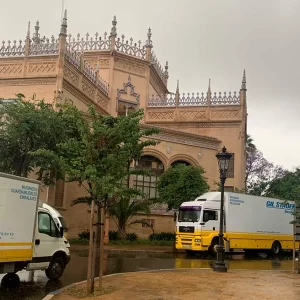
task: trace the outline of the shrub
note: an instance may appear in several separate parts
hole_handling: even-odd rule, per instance
[[[138,237],[136,233],[128,233],[126,239],[127,240],[131,241],[135,241],[139,238]]]
[[[109,231],[109,240],[111,241],[115,241],[119,239],[118,232],[116,231]]]
[[[159,241],[175,241],[175,233],[169,232],[162,232],[158,233],[153,233],[149,236],[149,240],[154,241],[154,240]]]
[[[90,232],[88,230],[86,231],[80,232],[78,235],[80,240],[89,240],[90,236]]]

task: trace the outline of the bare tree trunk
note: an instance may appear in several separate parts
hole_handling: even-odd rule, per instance
[[[98,233],[99,230],[98,229],[99,225],[97,224],[95,231],[93,243],[93,250],[92,267],[92,280],[94,285],[95,271],[96,261],[97,251],[97,247]],[[97,220],[98,220],[97,223],[101,222],[100,221],[100,219],[99,212],[100,208],[98,205]]]
[[[89,294],[93,293],[94,289],[94,278],[92,277],[93,271],[92,272],[93,264],[93,254],[94,234],[93,226],[94,220],[94,216],[95,202],[93,199],[91,204],[90,221],[90,225],[89,223],[90,233],[89,249],[88,258],[88,263],[87,282],[87,293]]]
[[[104,259],[104,227],[105,213],[105,209],[103,205],[101,207],[100,219],[99,222],[101,224],[100,235],[100,251],[99,270],[99,290],[102,290],[103,285],[103,281],[102,279],[104,267],[103,265]]]

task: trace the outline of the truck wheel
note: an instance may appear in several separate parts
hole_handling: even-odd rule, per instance
[[[51,261],[48,268],[45,272],[47,277],[51,280],[58,280],[62,275],[64,271],[65,265],[62,258],[60,257],[56,257],[51,260]]]
[[[19,276],[15,273],[7,273],[2,279],[1,284],[1,288],[15,288],[20,284],[20,280]]]
[[[271,251],[273,255],[276,255],[280,254],[281,250],[281,245],[279,241],[274,241],[271,248]]]
[[[209,251],[212,256],[215,257],[216,257],[217,253],[217,247],[219,243],[218,240],[218,238],[214,238],[212,241],[210,248],[209,246]]]

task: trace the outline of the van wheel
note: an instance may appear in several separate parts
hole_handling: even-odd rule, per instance
[[[51,260],[51,261],[48,268],[45,272],[47,277],[51,280],[58,280],[62,275],[64,271],[65,265],[63,259],[60,257],[56,257]]]
[[[18,275],[15,273],[7,273],[2,279],[1,284],[1,288],[14,288],[18,287],[20,283],[20,279]]]
[[[271,248],[271,251],[273,255],[276,255],[280,254],[281,250],[281,245],[279,241],[274,241]]]
[[[209,246],[209,251],[212,256],[215,257],[217,256],[217,247],[219,243],[218,238],[214,238],[212,241],[210,248]]]

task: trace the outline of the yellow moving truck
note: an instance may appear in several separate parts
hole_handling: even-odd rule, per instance
[[[11,282],[19,283],[19,278],[17,272],[24,269],[29,270],[44,270],[49,279],[55,280],[61,277],[66,266],[70,260],[69,243],[64,237],[64,232],[62,227],[58,227],[50,211],[42,206],[39,206],[39,200],[40,182],[16,176],[0,173],[0,274],[7,274],[2,278],[1,285],[6,285]]]
[[[293,226],[290,222],[294,220],[293,212],[296,206],[292,200],[286,203],[281,200],[236,193],[224,193],[224,244],[226,252],[230,252],[234,249],[247,250],[247,249],[264,250],[270,250],[274,254],[278,254],[283,250],[293,250]],[[192,201],[182,203],[179,209],[176,225],[176,249],[186,250],[187,252],[196,251],[210,251],[214,256],[216,253],[216,247],[218,244],[218,236],[220,220],[220,206],[221,192],[209,192],[204,194]],[[297,241],[296,247],[300,247]]]

